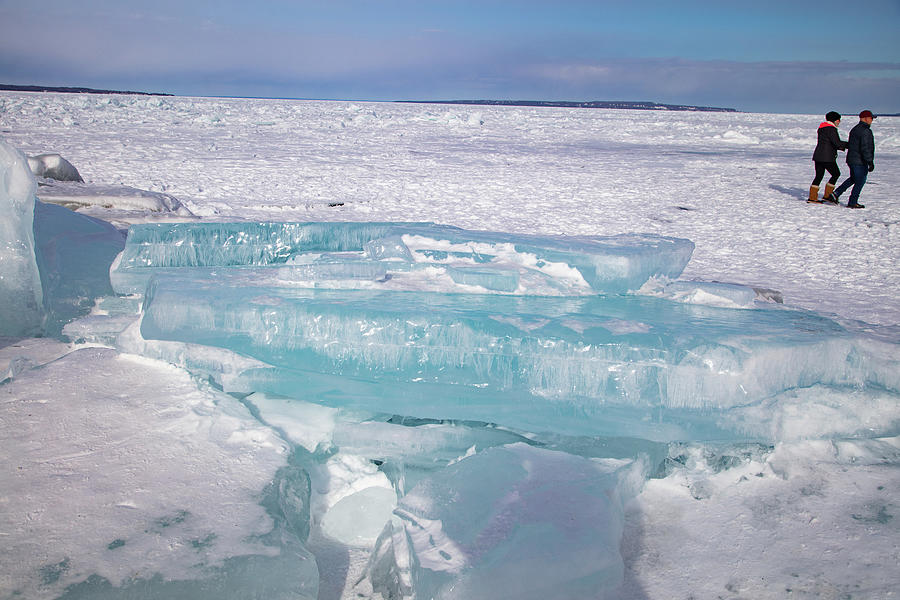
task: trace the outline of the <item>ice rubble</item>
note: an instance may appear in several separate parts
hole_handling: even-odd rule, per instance
[[[389,598],[500,596],[513,587],[521,597],[614,597],[621,580],[622,507],[646,474],[636,457],[644,455],[651,470],[660,466],[667,442],[704,440],[726,443],[760,442],[761,449],[781,440],[896,435],[900,421],[900,352],[894,343],[874,339],[824,317],[772,304],[773,292],[720,283],[674,282],[690,255],[689,242],[641,235],[599,239],[516,236],[414,223],[256,223],[135,226],[111,276],[118,292],[144,294],[140,337],[147,345],[180,344],[184,366],[237,394],[294,443],[319,456],[332,474],[352,456],[368,456],[379,468],[351,483],[323,488],[312,502],[322,532],[349,546],[367,544],[392,507],[397,506],[378,541],[366,573],[372,589]],[[201,348],[231,351],[256,363],[222,374]],[[626,458],[608,476],[579,478],[576,473],[601,468],[594,456]],[[542,588],[548,551],[552,549],[555,579]],[[872,400],[844,406],[836,399],[855,392]],[[822,410],[834,418],[811,422],[797,413]],[[580,524],[583,539],[565,527],[568,516]]]
[[[65,181],[41,181],[36,194],[43,202],[57,204],[73,209],[85,210],[86,208],[105,209],[115,216],[122,212],[134,213],[138,212],[165,213],[170,216],[191,217],[192,213],[175,197],[161,192],[154,192],[121,185],[93,184]]]
[[[494,422],[526,430],[588,435],[625,435],[657,440],[754,438],[773,428],[734,418],[736,409],[753,406],[797,388],[821,385],[845,389],[882,388],[894,395],[900,388],[897,347],[865,339],[824,317],[763,302],[757,290],[728,284],[665,281],[679,274],[690,254],[690,242],[652,236],[619,236],[612,238],[562,238],[469,231],[429,224],[351,223],[184,224],[134,226],[111,276],[118,293],[144,293],[142,338],[230,350],[263,363],[223,378],[214,369],[203,371],[233,393],[267,392],[326,404],[419,417]],[[652,296],[620,293],[647,287],[654,281]],[[895,423],[888,422],[882,433],[892,433]]]
[[[75,210],[83,209],[94,210],[109,220],[127,213],[134,220],[135,213],[166,213],[170,217],[175,216],[187,218],[194,215],[178,199],[168,194],[138,189],[127,186],[93,183],[87,184],[73,164],[57,153],[47,153],[27,157],[27,163],[38,182],[37,196],[42,202],[56,204]]]

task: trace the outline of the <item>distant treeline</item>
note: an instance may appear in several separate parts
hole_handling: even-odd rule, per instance
[[[22,85],[0,84],[0,91],[46,92],[75,93],[106,94],[140,95],[161,96],[170,96],[173,94],[131,91],[107,90],[78,87],[62,87],[50,86],[28,85]]]
[[[564,101],[501,100],[453,100],[419,101],[399,101],[402,102],[441,104],[486,105],[534,107],[592,108],[646,110],[677,111],[718,112],[739,112],[735,109],[728,108],[682,105],[663,104],[652,102],[611,101],[588,101],[584,102]]]

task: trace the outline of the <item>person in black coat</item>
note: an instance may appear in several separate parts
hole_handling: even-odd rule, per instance
[[[836,199],[852,185],[853,189],[847,204],[848,208],[864,208],[864,205],[857,203],[861,191],[866,182],[868,173],[874,171],[874,136],[871,130],[871,124],[876,117],[870,110],[864,110],[859,115],[860,121],[850,132],[847,144],[847,154],[846,161],[850,169],[850,177],[846,180],[834,191],[833,195]]]
[[[841,119],[841,115],[833,110],[825,114],[825,121],[820,124],[818,130],[818,141],[812,157],[815,165],[815,177],[810,187],[808,202],[820,203],[825,201],[837,203],[832,194],[840,174],[840,170],[837,164],[837,151],[847,149],[847,142],[841,141],[837,128]],[[823,178],[826,169],[831,176],[826,185],[823,200],[818,199],[819,185]]]

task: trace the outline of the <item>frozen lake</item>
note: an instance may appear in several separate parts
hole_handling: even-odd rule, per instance
[[[868,208],[858,213],[795,202],[805,197],[813,174],[811,156],[820,115],[790,115],[519,108],[375,103],[7,94],[0,94],[3,137],[28,155],[57,151],[75,165],[88,182],[125,185],[172,194],[204,218],[291,221],[427,221],[473,229],[530,233],[593,235],[641,232],[688,238],[697,246],[683,277],[769,287],[782,291],[791,304],[880,324],[900,323],[900,305],[894,292],[900,282],[897,189],[900,120],[889,118],[875,120],[876,170],[870,177],[862,201]],[[857,119],[847,113],[839,130],[844,140]],[[333,202],[345,203],[338,211],[326,207]],[[843,178],[850,172],[839,155]]]
[[[900,581],[900,437],[900,299],[898,173],[900,119],[875,120],[876,166],[860,198],[866,210],[805,203],[819,116],[500,107],[381,103],[0,93],[0,139],[28,156],[59,152],[83,175],[82,200],[102,191],[113,199],[78,211],[134,230],[111,283],[117,290],[53,338],[0,338],[1,406],[0,597],[95,598],[116,595],[211,597],[358,598],[467,597],[604,598],[888,598]],[[328,249],[286,241],[285,222],[359,223],[364,239],[357,247],[324,228]],[[624,238],[635,270],[612,293],[602,274]],[[145,211],[120,186],[173,197],[191,212]],[[143,292],[154,267],[181,268],[185,254],[198,258],[206,270],[183,271]],[[210,257],[224,238],[239,240],[230,257]],[[653,271],[678,274],[676,283],[643,284]],[[239,244],[268,239],[271,247],[244,252]],[[844,140],[857,118],[847,114],[840,129]],[[670,258],[688,247],[693,242],[689,262]],[[63,213],[37,211],[48,224]]]

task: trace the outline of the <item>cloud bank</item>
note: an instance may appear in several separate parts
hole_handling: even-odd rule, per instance
[[[260,10],[240,14],[197,8],[190,14],[181,14],[172,2],[142,11],[95,0],[78,7],[58,5],[50,19],[41,6],[0,8],[0,83],[64,85],[167,92],[184,95],[258,96],[381,100],[422,99],[643,100],[667,103],[734,107],[745,111],[818,113],[831,108],[850,112],[866,106],[877,112],[897,112],[900,95],[900,61],[752,60],[652,56],[654,48],[622,33],[603,35],[591,29],[557,24],[506,33],[468,26],[461,20],[477,21],[478,13],[453,20],[448,16],[390,21],[396,14],[386,14],[383,22],[366,29],[352,13],[343,24],[331,13],[325,20],[306,3],[265,2]],[[684,44],[685,54],[698,54],[697,48]],[[515,13],[504,15],[516,26]],[[495,25],[502,15],[489,15]]]

